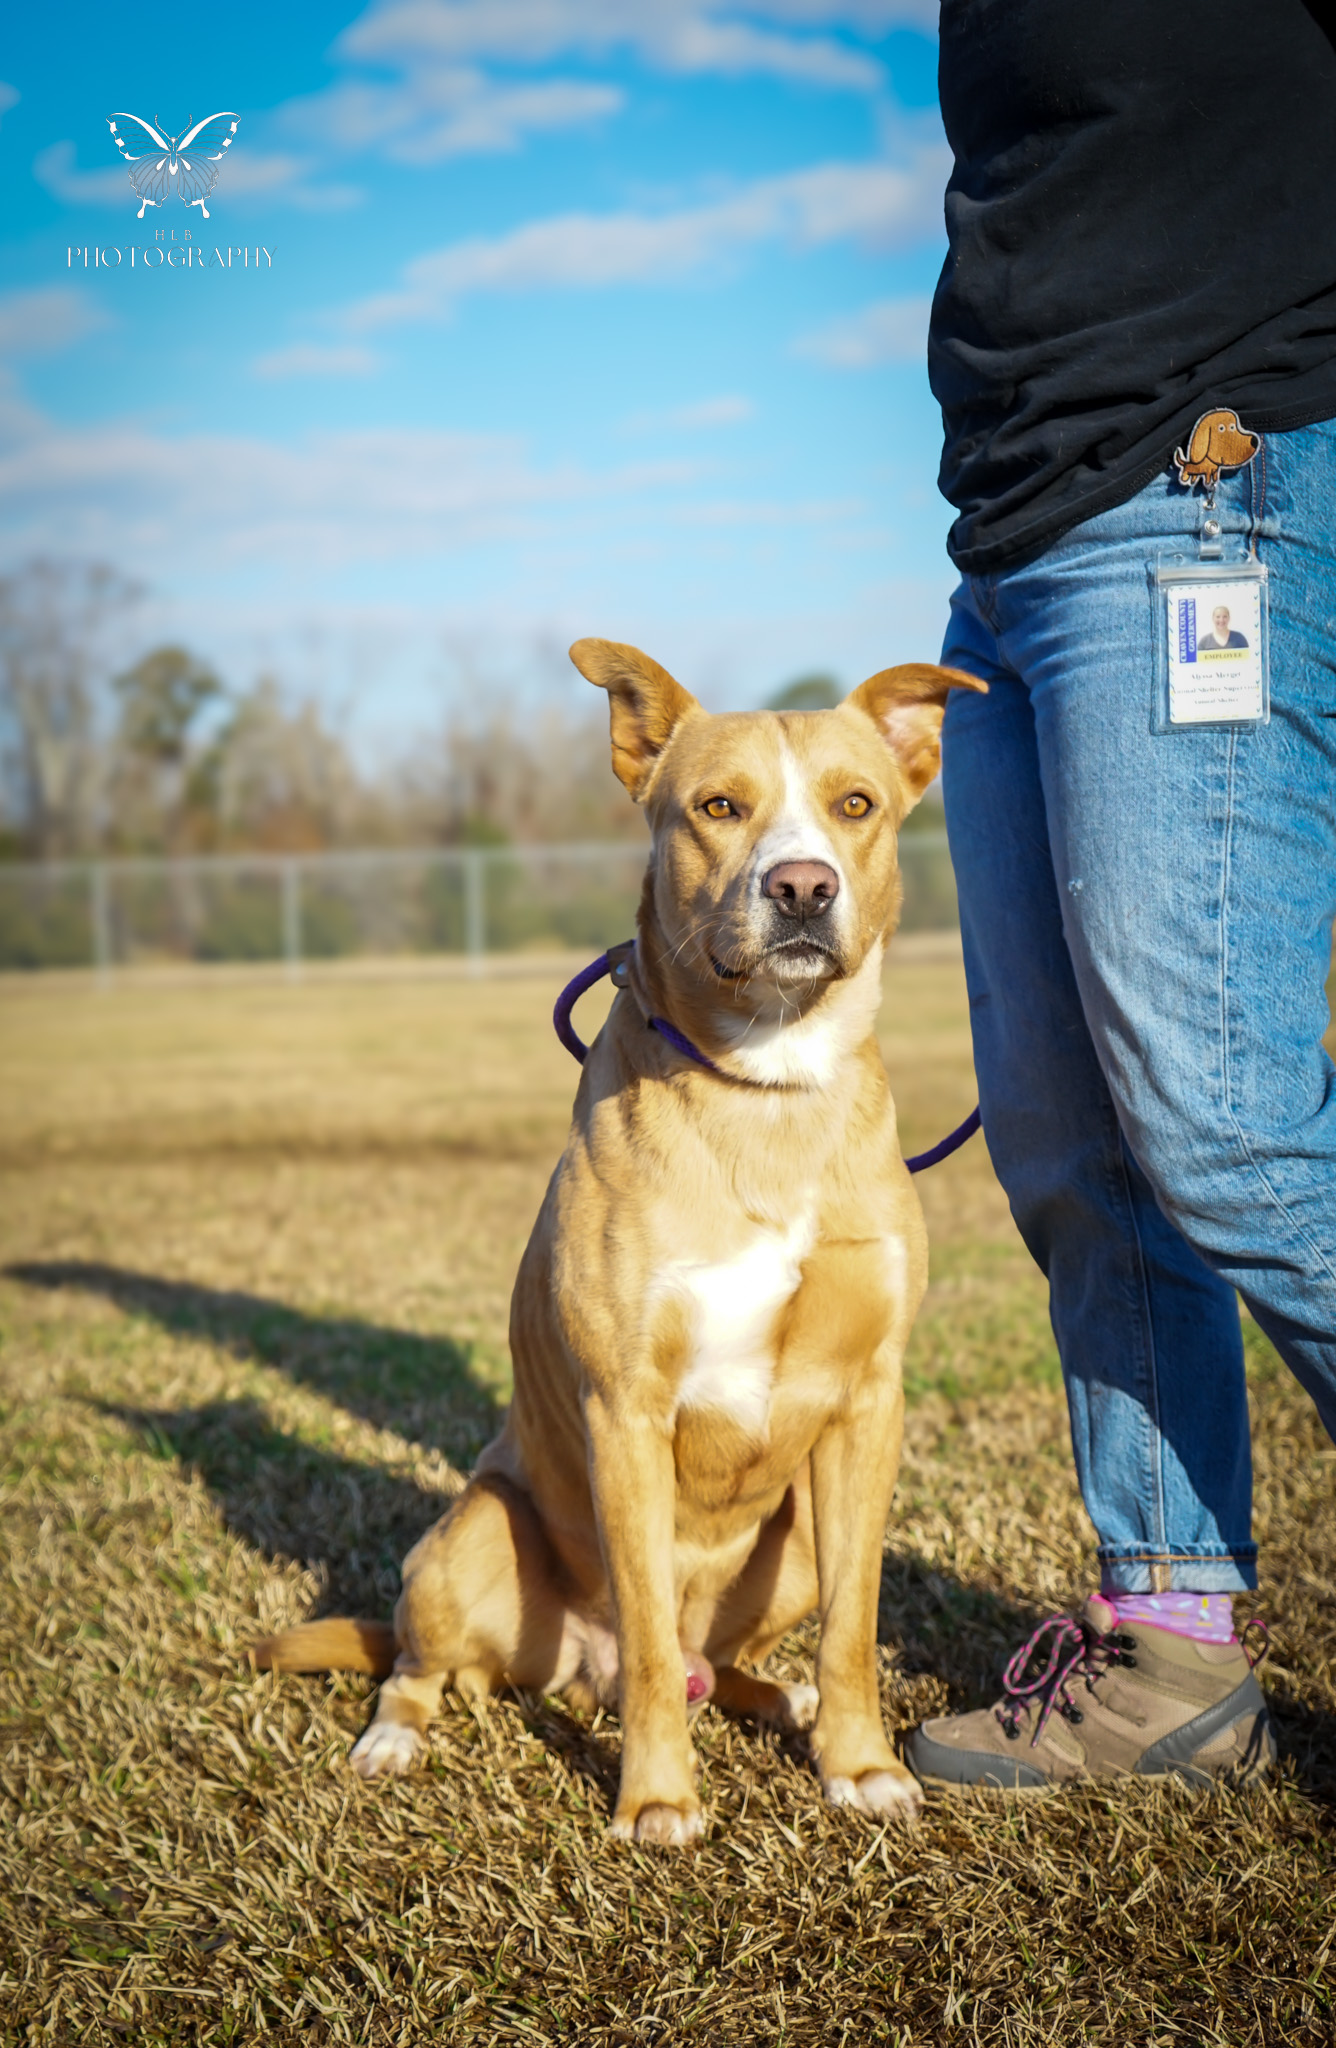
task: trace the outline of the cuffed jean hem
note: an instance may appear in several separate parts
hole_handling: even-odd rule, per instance
[[[1107,1595],[1164,1593],[1172,1591],[1215,1592],[1255,1591],[1258,1587],[1257,1546],[1250,1544],[1227,1548],[1181,1548],[1170,1552],[1143,1545],[1115,1548],[1101,1546],[1098,1552],[1101,1571],[1101,1591]]]

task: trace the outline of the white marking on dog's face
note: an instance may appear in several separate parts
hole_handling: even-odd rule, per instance
[[[401,1775],[411,1769],[425,1746],[421,1734],[405,1724],[377,1720],[365,1731],[351,1752],[352,1766],[366,1780],[383,1775]]]
[[[758,838],[753,852],[752,877],[757,891],[770,869],[784,861],[809,860],[823,861],[836,870],[843,891],[847,878],[825,821],[817,809],[800,764],[787,738],[781,735],[779,747],[782,782],[781,808]],[[826,915],[832,915],[838,906],[839,898]]]
[[[656,1289],[685,1301],[690,1311],[690,1350],[687,1367],[678,1392],[678,1408],[720,1410],[752,1434],[762,1437],[767,1426],[775,1360],[773,1338],[778,1312],[798,1288],[802,1264],[815,1242],[815,1222],[808,1212],[783,1230],[761,1226],[744,1250],[717,1264],[674,1261],[659,1271]]]
[[[766,876],[778,865],[794,861],[816,861],[828,865],[838,877],[839,894],[812,927],[825,933],[838,949],[853,911],[849,878],[826,822],[814,800],[800,762],[786,736],[781,734],[779,745],[781,788],[779,809],[757,838],[748,868],[746,918],[758,950],[775,942],[775,908],[763,893]],[[807,952],[787,961],[782,952],[766,955],[769,976],[782,981],[808,982],[828,976],[832,966],[817,952]],[[803,936],[803,929],[795,924],[791,936],[795,942]]]

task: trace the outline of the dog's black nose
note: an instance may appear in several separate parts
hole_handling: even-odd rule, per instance
[[[762,886],[764,895],[775,903],[782,915],[803,921],[825,914],[839,892],[839,876],[830,865],[817,861],[791,861],[778,864],[766,874]]]

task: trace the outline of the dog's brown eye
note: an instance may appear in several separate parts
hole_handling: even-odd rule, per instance
[[[860,818],[866,816],[873,807],[871,800],[861,793],[851,793],[842,801],[841,810],[843,815],[850,818]]]
[[[720,819],[735,815],[734,805],[726,797],[716,796],[705,801],[702,808],[706,815],[713,819]]]

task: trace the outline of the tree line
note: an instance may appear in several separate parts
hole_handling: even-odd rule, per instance
[[[349,846],[500,844],[643,836],[643,826],[608,772],[606,714],[602,707],[552,703],[532,712],[480,685],[443,714],[437,728],[397,757],[376,763],[359,756],[316,699],[297,697],[271,674],[237,689],[186,645],[161,643],[120,661],[143,590],[106,563],[35,560],[0,580],[0,857],[41,861],[104,854],[180,854],[237,851],[302,852]]]

